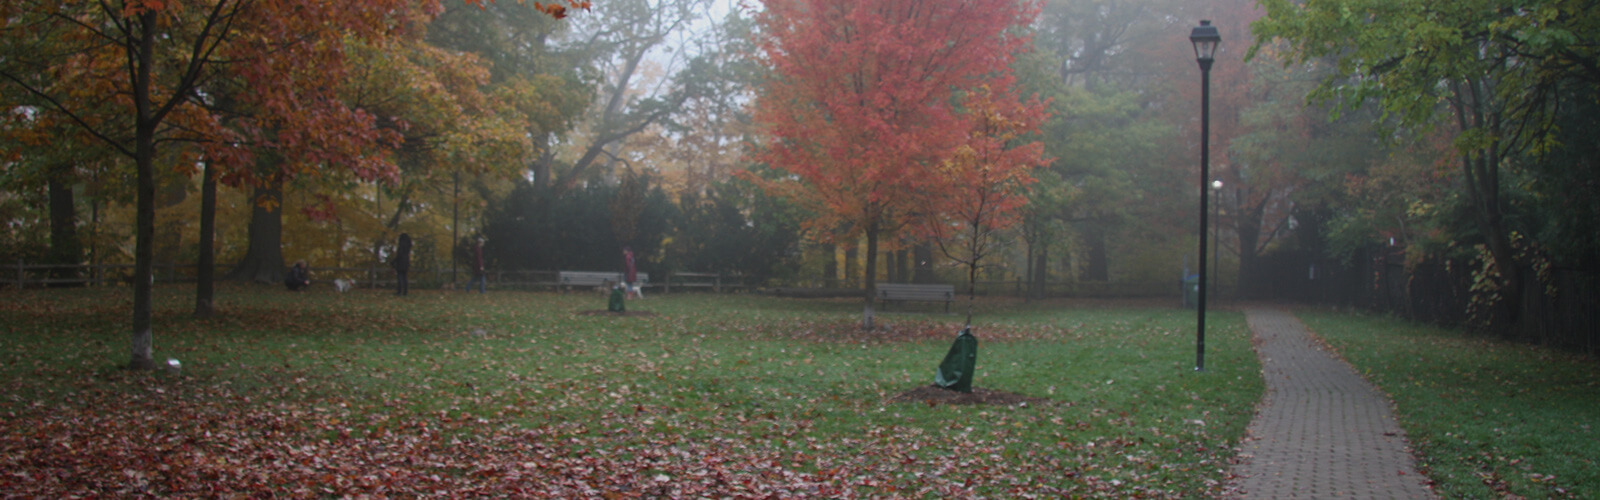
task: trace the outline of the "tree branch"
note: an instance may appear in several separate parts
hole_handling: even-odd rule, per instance
[[[15,83],[30,94],[50,104],[50,108],[65,115],[84,130],[120,153],[131,158],[134,157],[134,152],[118,141],[110,137],[86,121],[72,110],[51,95],[31,85],[16,75],[8,71],[0,70],[0,76]]]

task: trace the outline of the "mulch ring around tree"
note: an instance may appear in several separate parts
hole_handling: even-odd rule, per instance
[[[1051,404],[1053,400],[1028,396],[1007,392],[974,387],[971,393],[966,393],[945,389],[931,384],[903,392],[890,398],[889,402],[908,403],[920,402],[933,407],[942,404],[967,405],[1033,406]]]
[[[628,317],[653,317],[658,315],[656,313],[649,311],[630,310],[623,312],[613,312],[606,310],[587,310],[576,313],[582,316],[605,316]]]

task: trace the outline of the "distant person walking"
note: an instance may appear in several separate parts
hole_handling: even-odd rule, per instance
[[[473,283],[477,283],[480,294],[484,294],[486,289],[486,271],[484,257],[483,253],[485,241],[484,237],[479,237],[475,240],[474,251],[474,256],[473,279],[466,285],[469,292],[473,287]]]
[[[308,267],[305,260],[298,260],[292,264],[287,273],[285,279],[286,288],[290,291],[299,291],[303,288],[308,287],[310,283]]]
[[[396,252],[391,263],[396,273],[397,279],[397,285],[396,296],[402,296],[408,295],[409,290],[408,275],[410,268],[411,260],[412,240],[408,233],[401,233],[398,240]]]
[[[630,247],[625,246],[623,250],[624,266],[625,272],[624,276],[625,280],[624,287],[626,293],[642,298],[642,292],[637,285],[637,269],[635,256]]]

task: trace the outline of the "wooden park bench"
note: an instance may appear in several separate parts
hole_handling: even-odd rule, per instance
[[[887,303],[893,301],[925,301],[934,302],[943,301],[945,305],[945,312],[949,313],[949,306],[954,297],[954,285],[942,284],[885,284],[881,283],[876,285],[876,296],[879,300],[884,302],[887,310]]]
[[[624,277],[623,273],[617,272],[560,271],[558,275],[559,288],[564,292],[569,287],[597,287],[620,283]],[[637,273],[638,283],[634,284],[642,289],[648,282],[648,273]]]

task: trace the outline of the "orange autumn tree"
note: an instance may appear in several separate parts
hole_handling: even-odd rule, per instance
[[[1030,139],[1046,117],[1045,104],[1036,99],[1021,101],[1011,91],[1011,75],[1003,75],[971,92],[964,101],[966,140],[953,150],[934,172],[937,188],[923,193],[928,196],[919,196],[922,229],[947,257],[967,267],[969,300],[966,324],[971,324],[977,274],[983,259],[992,253],[998,234],[1018,222],[1020,208],[1027,203],[1026,188],[1035,180],[1030,171],[1045,164],[1042,142]]]
[[[940,162],[968,138],[956,97],[1008,72],[1013,56],[1026,41],[1017,28],[1028,25],[1037,13],[1037,6],[1014,0],[765,0],[766,10],[757,17],[762,30],[759,45],[773,71],[757,102],[755,116],[770,132],[763,159],[799,179],[790,189],[818,213],[808,224],[809,233],[820,239],[836,237],[832,229],[842,227],[844,237],[866,236],[867,246],[863,328],[872,328],[879,236],[896,217],[911,212],[918,197],[941,198],[941,190],[949,188],[933,174]]]
[[[395,180],[397,172],[388,154],[399,135],[379,125],[382,118],[348,105],[336,95],[345,72],[343,44],[348,39],[378,39],[406,31],[417,20],[439,13],[439,0],[373,0],[337,3],[325,0],[108,0],[99,2],[24,0],[0,6],[0,37],[22,42],[0,59],[0,84],[8,95],[21,95],[29,108],[74,125],[80,134],[131,160],[135,179],[136,240],[130,368],[143,369],[154,367],[151,325],[151,290],[157,165],[191,175],[198,161],[221,166],[223,183],[255,184],[273,174],[252,169],[259,153],[267,152],[284,172],[341,170],[364,180]],[[229,82],[244,82],[244,92],[218,92]]]

